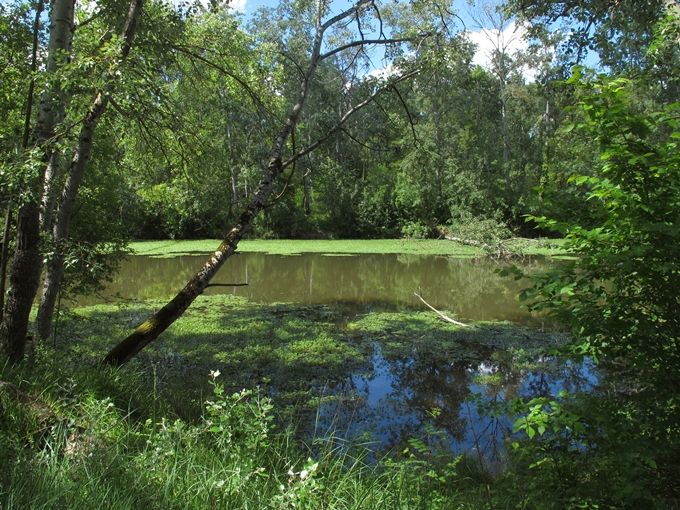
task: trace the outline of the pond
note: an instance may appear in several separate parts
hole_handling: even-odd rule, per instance
[[[213,287],[206,290],[206,294],[228,293],[245,297],[257,303],[356,304],[358,309],[393,307],[409,307],[424,309],[413,293],[418,292],[433,306],[450,311],[458,318],[473,321],[506,321],[525,323],[532,321],[531,315],[520,307],[517,296],[523,284],[497,274],[502,265],[495,260],[434,256],[382,254],[338,255],[317,254],[277,255],[258,253],[243,253],[232,257],[214,278],[213,283],[248,283],[243,287]],[[87,305],[105,301],[162,299],[172,297],[205,262],[206,255],[186,255],[170,258],[156,258],[144,256],[132,256],[124,260],[116,276],[100,295],[79,297],[77,305]],[[546,267],[542,258],[524,260],[523,269],[534,270]]]
[[[207,302],[191,308],[198,316],[220,309],[216,331],[190,348],[192,330],[166,342],[173,356],[182,358],[182,349],[205,354],[206,366],[185,364],[204,378],[208,368],[218,368],[236,384],[251,384],[253,372],[272,380],[266,389],[275,400],[290,401],[289,394],[307,388],[296,420],[306,437],[339,436],[342,440],[365,441],[378,451],[408,445],[442,446],[456,453],[473,453],[489,470],[502,464],[505,440],[510,436],[514,417],[505,406],[512,398],[555,395],[561,390],[590,392],[598,380],[592,364],[568,365],[543,354],[565,338],[549,330],[543,319],[522,309],[517,297],[523,283],[498,275],[503,265],[493,260],[411,255],[378,254],[343,256],[304,254],[294,256],[244,253],[230,259],[213,281],[217,283],[248,283],[242,287],[214,287],[206,290]],[[79,298],[79,306],[105,301],[121,303],[170,298],[203,263],[206,255],[191,255],[172,258],[129,257],[101,295]],[[413,294],[419,291],[432,305],[466,322],[490,321],[471,329],[461,329],[439,321]],[[340,369],[327,369],[335,344],[359,353],[360,361],[340,361]],[[250,309],[219,308],[219,293],[247,298]],[[542,259],[525,259],[522,268],[529,272],[544,269],[548,263]],[[306,354],[321,337],[326,344],[319,351]]]

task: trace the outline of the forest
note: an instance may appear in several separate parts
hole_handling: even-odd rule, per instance
[[[680,508],[680,11],[677,0],[246,0],[8,0],[0,3],[0,464],[0,509],[53,508],[386,508]]]

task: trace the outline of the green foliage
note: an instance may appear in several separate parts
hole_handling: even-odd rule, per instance
[[[530,2],[516,0],[509,6],[537,21],[533,32],[547,42],[548,24],[566,15],[571,26],[559,67],[590,45],[610,68],[643,75],[633,80],[600,78],[580,81],[584,71],[561,87],[546,82],[559,73],[544,54],[540,82],[526,83],[518,60],[502,53],[489,71],[473,64],[474,48],[465,36],[440,36],[419,46],[391,45],[386,54],[405,66],[415,60],[426,65],[409,86],[400,85],[345,123],[343,129],[288,171],[252,232],[263,237],[351,237],[404,236],[418,241],[242,244],[243,251],[295,252],[480,254],[480,250],[448,242],[423,241],[440,224],[452,235],[497,252],[527,211],[543,231],[562,232],[575,259],[565,262],[528,293],[536,310],[551,312],[573,331],[568,356],[596,358],[602,368],[601,394],[534,399],[514,426],[531,440],[517,449],[513,474],[527,494],[509,489],[513,507],[677,506],[680,490],[674,478],[680,454],[680,329],[679,318],[680,105],[666,103],[678,97],[678,21],[669,2],[615,2],[562,0]],[[161,2],[148,2],[125,73],[119,76],[117,31],[127,3],[115,0],[78,7],[72,59],[53,78],[69,99],[53,145],[65,166],[93,93],[115,74],[120,82],[97,134],[93,156],[77,202],[71,238],[65,246],[68,291],[92,291],[111,271],[129,236],[171,238],[221,236],[254,192],[285,106],[298,94],[299,72],[314,22],[312,1],[290,1],[255,16],[249,27],[218,1],[175,8]],[[210,507],[333,508],[454,507],[464,461],[437,459],[424,438],[412,438],[402,457],[371,466],[330,441],[324,448],[291,447],[291,437],[273,429],[271,401],[256,390],[228,391],[213,381],[212,395],[193,421],[157,397],[155,379],[92,371],[44,363],[45,374],[1,372],[22,390],[21,399],[0,388],[1,507],[164,508]],[[356,343],[338,341],[334,323],[321,312],[282,306],[255,311],[244,305],[228,325],[224,324],[224,300],[215,299],[168,332],[168,343],[196,366],[200,353],[238,373],[231,385],[299,376],[292,394],[322,373],[328,378],[359,362],[368,342],[381,338],[388,356],[411,351],[413,338],[456,359],[476,356],[478,349],[514,344],[521,335],[526,344],[560,346],[561,337],[534,335],[511,327],[433,328],[431,316],[372,313],[348,326]],[[43,91],[46,77],[29,73],[32,14],[30,6],[4,2],[0,14],[0,203],[36,200],[36,179],[44,167],[42,151],[19,149],[28,84],[32,78]],[[348,105],[359,103],[375,90],[378,80],[367,78],[368,55],[338,53],[321,64],[288,154],[315,141],[337,122]],[[87,311],[98,319],[96,336],[70,315],[71,353],[87,353],[129,327],[146,307],[104,308]],[[442,27],[448,6],[422,3],[383,6],[385,25],[396,37]],[[183,246],[137,245],[156,255],[215,248],[202,242]],[[487,487],[483,504],[493,508],[510,505]],[[357,35],[340,29],[329,36],[334,44]],[[453,422],[459,415],[438,410],[431,419]],[[500,387],[500,374],[491,374],[477,381]],[[174,356],[166,350],[149,356],[157,364]],[[48,260],[57,247],[45,243],[40,252]]]
[[[511,236],[511,232],[508,228],[497,215],[488,218],[476,217],[468,212],[462,211],[453,217],[451,223],[445,228],[449,233],[455,237],[466,240],[476,241],[487,245],[494,246],[507,239]]]
[[[551,399],[544,397],[533,398],[525,404],[528,409],[527,414],[517,419],[513,425],[513,432],[524,431],[530,440],[537,434],[542,437],[548,430],[555,434],[572,434],[577,437],[584,432],[584,428],[579,416],[566,409],[563,403],[558,400]],[[567,397],[566,392],[561,392],[560,397]],[[513,445],[518,448],[518,442]]]
[[[73,214],[69,238],[62,248],[65,258],[65,277],[62,286],[62,293],[72,295],[98,291],[113,274],[122,258],[127,252],[127,245],[133,219],[123,213],[133,199],[131,188],[126,186],[124,173],[116,169],[121,160],[116,146],[115,133],[106,130],[112,127],[110,123],[102,122],[101,131],[95,141],[96,157],[90,162],[80,187]],[[52,247],[46,241],[43,249],[46,258],[52,257]]]
[[[404,237],[408,239],[425,239],[429,237],[431,233],[431,229],[427,226],[419,222],[407,222],[401,227],[401,232]]]
[[[0,451],[6,464],[0,475],[0,506],[9,509],[74,508],[154,509],[169,508],[256,508],[269,509],[366,508],[450,508],[478,498],[474,493],[464,497],[456,488],[457,461],[437,467],[414,455],[404,460],[387,459],[368,465],[365,451],[350,452],[334,439],[316,439],[312,451],[295,443],[290,432],[272,432],[270,400],[256,391],[243,391],[229,396],[215,380],[217,373],[212,372],[213,394],[205,406],[205,414],[195,423],[175,418],[149,386],[150,382],[143,374],[79,368],[48,364],[31,374],[2,370],[2,380],[16,381],[18,392],[5,386],[0,389]],[[146,401],[124,400],[136,395],[149,395]],[[28,374],[34,383],[25,382]]]
[[[140,198],[140,208],[144,211],[146,226],[142,227],[142,232],[149,230],[166,238],[172,239],[184,236],[191,230],[188,225],[198,214],[195,205],[188,194],[184,190],[180,189],[169,183],[161,183],[150,187],[141,189],[137,192]]]
[[[544,1],[510,0],[507,4],[507,8],[525,20],[531,22],[531,33],[535,36],[546,35],[556,24],[565,35],[558,46],[558,54],[561,65],[568,67],[582,62],[586,55],[586,48],[596,51],[602,64],[612,69],[617,73],[626,72],[633,74],[638,73],[641,67],[650,63],[645,61],[645,52],[652,40],[655,23],[663,16],[667,2],[660,0],[652,0],[642,3],[636,0],[621,0],[616,3],[616,16],[611,16],[611,6],[607,1],[593,0],[552,0]]]
[[[574,337],[569,349],[573,357],[592,356],[604,369],[602,385],[608,392],[589,404],[583,416],[588,428],[581,440],[587,441],[581,454],[598,459],[587,472],[602,468],[601,463],[620,465],[609,473],[601,473],[582,489],[584,493],[595,493],[597,484],[621,489],[618,499],[601,496],[601,501],[634,506],[658,496],[676,502],[680,496],[677,485],[668,478],[677,469],[680,417],[677,389],[680,385],[680,323],[677,312],[679,308],[680,266],[676,254],[680,247],[680,161],[678,116],[680,105],[675,103],[651,112],[642,112],[634,100],[635,81],[601,78],[581,82],[578,71],[572,81],[577,87],[584,120],[577,128],[593,138],[599,146],[599,169],[592,175],[572,176],[571,184],[587,189],[587,197],[605,212],[597,225],[568,224],[542,218],[537,221],[545,227],[560,230],[567,236],[567,248],[578,256],[541,279],[529,294],[535,309],[549,311],[571,327]],[[552,459],[564,469],[572,458],[552,454]],[[546,415],[534,405],[529,423]],[[633,466],[642,459],[646,467],[641,471]],[[527,433],[538,428],[526,426]]]
[[[12,2],[4,2],[0,7],[0,162],[4,166],[13,152],[15,155],[21,144],[23,127],[23,117],[25,110],[25,95],[27,91],[30,77],[30,53],[32,25],[31,12],[26,6]],[[3,176],[3,180],[8,177]]]

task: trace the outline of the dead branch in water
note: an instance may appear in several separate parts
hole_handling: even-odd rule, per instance
[[[424,298],[418,293],[414,291],[414,295],[420,299],[420,301],[437,314],[441,319],[458,326],[465,327],[471,327],[468,325],[463,323],[449,317],[442,312],[438,310],[424,300]]]

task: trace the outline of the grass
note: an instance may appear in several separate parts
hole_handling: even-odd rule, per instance
[[[245,240],[240,242],[238,248],[242,252],[256,252],[289,255],[304,253],[343,254],[374,254],[385,253],[402,254],[441,255],[459,257],[473,257],[483,255],[483,250],[448,240],[390,239],[373,239],[371,240]],[[172,257],[186,254],[207,253],[215,250],[220,244],[220,240],[160,240],[158,241],[134,241],[130,246],[135,254],[159,257]],[[514,252],[526,255],[560,255],[565,253],[561,250],[562,240],[521,240],[512,240],[509,245]]]
[[[355,317],[339,306],[259,305],[230,295],[202,296],[179,321],[128,365],[118,370],[103,369],[96,364],[105,352],[160,302],[95,306],[77,309],[62,318],[58,348],[41,346],[35,367],[0,367],[0,380],[12,383],[18,392],[0,387],[0,509],[82,508],[157,509],[251,508],[256,509],[392,509],[515,508],[523,502],[522,494],[491,492],[489,474],[479,470],[473,458],[452,456],[450,451],[423,445],[382,455],[361,444],[351,445],[332,434],[304,439],[285,425],[293,414],[314,415],[314,389],[365,365],[373,342],[380,341],[387,357],[413,356],[413,364],[404,365],[400,377],[417,376],[433,356],[445,361],[440,366],[445,372],[454,361],[485,356],[498,347],[536,347],[542,342],[526,330],[505,324],[484,324],[467,331],[434,319],[432,314],[412,311],[371,312]]]
[[[413,457],[368,464],[361,449],[351,450],[330,437],[307,446],[295,442],[289,432],[274,429],[269,399],[256,392],[226,393],[218,380],[212,383],[213,391],[199,419],[189,422],[173,416],[170,410],[158,416],[158,399],[142,373],[94,368],[67,368],[54,360],[43,365],[40,371],[19,372],[6,368],[0,370],[2,380],[16,381],[19,397],[7,390],[0,391],[0,450],[4,466],[0,476],[0,508],[10,510],[66,508],[71,509],[211,509],[215,508],[308,509],[479,508],[471,503],[482,490],[470,490],[463,498],[459,489],[464,480],[453,463],[445,463],[433,458],[430,463]],[[124,399],[139,393],[147,395],[146,402],[137,400],[133,409]]]

